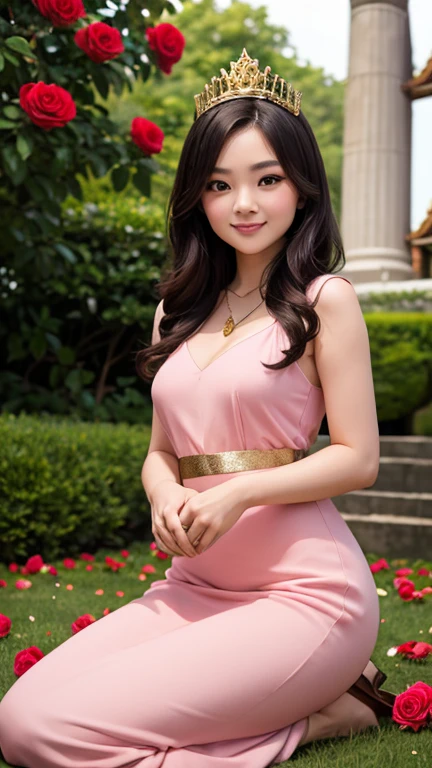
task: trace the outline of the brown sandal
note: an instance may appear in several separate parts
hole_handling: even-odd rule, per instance
[[[348,690],[349,693],[371,708],[377,717],[392,717],[393,707],[396,698],[396,694],[385,690],[380,690],[380,685],[387,679],[387,675],[376,667],[371,660],[358,679]]]

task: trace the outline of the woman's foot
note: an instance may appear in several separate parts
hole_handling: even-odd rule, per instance
[[[362,731],[371,726],[379,727],[379,723],[372,709],[347,692],[345,692],[335,701],[308,717],[308,724],[298,746],[305,744],[312,741],[340,736],[349,736],[351,732],[356,733]]]

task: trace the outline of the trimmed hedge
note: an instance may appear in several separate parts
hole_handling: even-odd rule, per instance
[[[378,420],[383,421],[401,418],[409,415],[432,401],[432,313],[370,313],[364,315],[368,330],[369,337]]]
[[[83,551],[94,551],[102,546],[117,547],[137,539],[151,539],[151,516],[149,504],[141,482],[141,471],[150,439],[150,428],[131,425],[77,423],[52,417],[43,418],[26,415],[2,414],[0,420],[0,561],[8,562],[42,552],[47,562],[65,553],[72,557]]]

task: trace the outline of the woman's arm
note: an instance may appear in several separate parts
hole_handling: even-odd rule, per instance
[[[296,462],[256,473],[241,474],[227,482],[237,484],[239,494],[244,497],[249,505],[307,502],[335,496],[374,485],[379,469],[380,446],[367,327],[353,286],[345,280],[332,278],[322,286],[316,309],[321,321],[321,329],[315,340],[315,360],[324,396],[331,443],[330,445]]]

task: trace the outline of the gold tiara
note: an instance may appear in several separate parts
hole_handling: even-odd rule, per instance
[[[229,75],[224,68],[220,68],[221,77],[213,76],[210,83],[205,85],[204,91],[194,96],[196,108],[196,119],[210,108],[226,100],[245,97],[251,97],[267,99],[272,101],[283,107],[296,116],[299,115],[302,93],[295,90],[293,86],[277,75],[270,74],[271,67],[266,65],[264,72],[260,72],[258,59],[251,59],[244,48],[241,56],[237,62],[231,62],[231,69]]]

